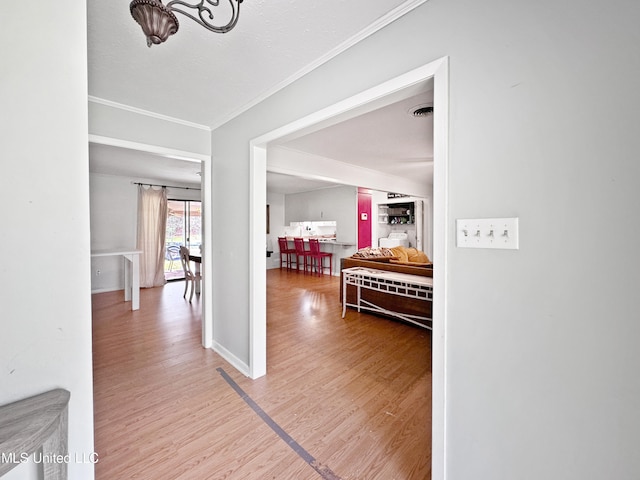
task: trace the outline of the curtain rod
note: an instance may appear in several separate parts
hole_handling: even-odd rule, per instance
[[[188,187],[175,186],[165,185],[146,183],[136,182],[132,182],[132,184],[140,185],[144,186],[145,185],[152,186],[156,186],[166,188],[174,188],[178,189],[195,190],[199,191],[202,189],[198,188]]]

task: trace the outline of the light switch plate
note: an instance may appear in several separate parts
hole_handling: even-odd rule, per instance
[[[519,249],[518,218],[487,218],[485,219],[458,219],[456,222],[457,247],[464,248],[482,248],[505,249]]]

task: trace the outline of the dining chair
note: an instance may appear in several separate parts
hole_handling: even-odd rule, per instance
[[[170,245],[166,247],[167,255],[167,259],[170,263],[168,269],[169,273],[173,271],[173,267],[174,261],[178,261],[180,258],[180,251],[178,246],[176,245]]]
[[[320,276],[324,274],[324,268],[323,262],[325,258],[329,258],[329,274],[332,275],[332,253],[326,252],[321,251],[320,246],[320,242],[314,238],[309,238],[310,257],[312,272],[315,265],[317,271]]]
[[[282,268],[283,262],[286,262],[286,269],[292,269],[293,261],[292,257],[296,255],[296,249],[288,247],[288,242],[286,237],[278,237],[278,241],[280,253],[280,269]],[[296,266],[297,264],[297,257],[296,259]]]
[[[299,270],[301,263],[300,259],[302,258],[302,264],[304,272],[306,273],[308,264],[311,267],[310,256],[310,250],[305,249],[304,242],[303,238],[299,237],[294,237],[294,244],[296,253],[297,261],[296,270],[300,271]]]
[[[183,268],[185,275],[185,289],[183,295],[184,299],[186,296],[187,290],[190,284],[191,286],[191,291],[189,301],[191,303],[193,296],[194,292],[196,289],[196,282],[201,282],[201,277],[200,273],[194,273],[191,269],[189,255],[190,253],[188,248],[184,246],[180,246],[180,257]]]

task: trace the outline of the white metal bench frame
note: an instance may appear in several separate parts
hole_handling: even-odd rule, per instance
[[[431,320],[430,317],[398,312],[381,307],[362,298],[362,289],[372,290],[397,296],[427,301],[433,301],[433,278],[361,267],[353,267],[342,270],[343,278],[343,305],[342,318],[346,317],[346,307],[355,307],[359,313],[362,309],[395,317],[427,329],[431,330],[431,326],[426,325],[416,320]],[[347,302],[347,285],[354,285],[357,291],[356,304]]]

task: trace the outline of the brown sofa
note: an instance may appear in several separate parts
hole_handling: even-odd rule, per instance
[[[432,306],[430,301],[417,299],[400,297],[386,293],[364,289],[361,292],[363,300],[369,301],[380,307],[402,313],[425,316],[431,318]],[[393,263],[390,258],[370,259],[349,257],[341,259],[341,270],[340,299],[342,303],[342,270],[347,268],[356,267],[362,267],[380,270],[396,272],[421,276],[433,277],[433,273],[432,264],[423,265],[419,265],[407,263]],[[347,285],[347,299],[349,303],[356,303],[356,287],[352,285]],[[431,320],[423,321],[418,322],[426,327],[431,328]]]

